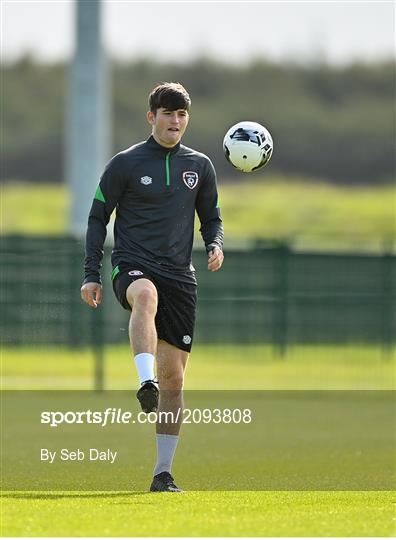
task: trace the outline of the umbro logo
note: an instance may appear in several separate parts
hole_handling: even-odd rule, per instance
[[[148,176],[142,176],[140,180],[141,184],[146,185],[148,185],[152,183],[152,178]]]

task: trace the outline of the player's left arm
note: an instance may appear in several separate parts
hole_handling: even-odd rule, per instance
[[[203,238],[208,256],[208,270],[212,271],[217,271],[221,268],[224,259],[223,248],[224,231],[220,213],[220,208],[218,200],[218,195],[216,173],[212,163],[207,157],[203,177],[197,196],[196,205],[196,210],[201,224],[200,231]]]
[[[224,257],[223,251],[217,246],[216,245],[213,249],[208,252],[208,270],[212,271],[213,272],[218,271],[221,267],[223,263]]]

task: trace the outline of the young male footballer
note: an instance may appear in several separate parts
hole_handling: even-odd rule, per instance
[[[149,138],[115,155],[105,169],[96,192],[89,216],[86,241],[85,276],[80,295],[89,306],[96,308],[103,298],[100,271],[107,225],[114,208],[116,212],[114,227],[114,247],[112,253],[112,276],[114,292],[122,307],[130,311],[129,336],[140,383],[137,397],[144,412],[174,411],[173,421],[158,421],[156,425],[157,459],[150,491],[179,492],[170,472],[179,437],[182,404],[182,390],[188,355],[192,346],[195,320],[197,283],[191,260],[194,229],[194,219],[196,211],[201,224],[200,230],[208,256],[208,270],[214,272],[221,268],[223,261],[223,228],[219,210],[215,169],[207,156],[181,144],[181,139],[188,125],[191,100],[185,88],[177,83],[162,83],[150,92],[147,119],[153,130]]]

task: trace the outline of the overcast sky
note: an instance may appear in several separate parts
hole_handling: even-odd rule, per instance
[[[342,63],[357,59],[369,61],[395,56],[395,5],[393,1],[295,1],[249,1],[237,2],[159,1],[103,0],[103,35],[106,48],[113,56],[129,59],[139,56],[147,56],[163,61],[169,60],[183,62],[202,54],[231,62],[248,62],[252,56],[280,60],[286,58],[301,61],[310,61],[319,55],[331,62]],[[2,60],[10,61],[27,52],[33,53],[38,58],[48,61],[71,57],[74,49],[74,2],[69,0],[1,0]]]

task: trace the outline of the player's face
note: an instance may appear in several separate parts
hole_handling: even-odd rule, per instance
[[[170,148],[179,143],[187,127],[189,119],[189,113],[184,109],[180,109],[172,111],[164,108],[159,108],[154,115],[150,110],[147,114],[148,121],[152,126],[152,133],[154,138],[158,143],[167,148]]]

